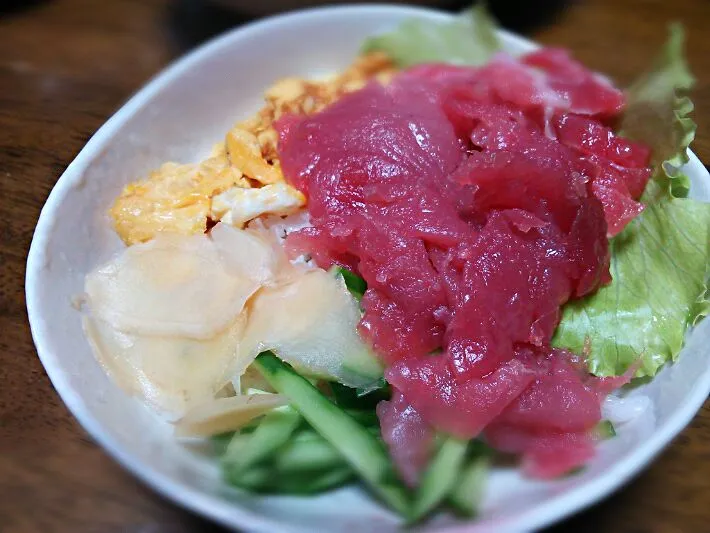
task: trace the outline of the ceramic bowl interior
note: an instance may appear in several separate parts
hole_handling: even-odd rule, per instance
[[[122,247],[111,228],[105,211],[125,184],[139,178],[165,161],[196,162],[237,121],[258,109],[264,88],[283,76],[312,76],[341,69],[351,61],[366,36],[389,29],[406,17],[416,16],[434,20],[445,20],[449,15],[418,8],[390,6],[353,6],[306,11],[268,19],[233,31],[201,47],[154,79],[111,118],[95,135],[61,177],[44,207],[33,241],[27,267],[27,303],[33,334],[39,355],[60,396],[93,438],[135,475],[172,500],[231,527],[249,531],[313,532],[396,531],[400,521],[357,488],[347,488],[314,498],[258,497],[229,489],[220,481],[217,466],[199,447],[185,447],[172,438],[170,427],[112,384],[95,361],[82,334],[78,313],[72,307],[72,298],[82,290],[84,274]],[[596,458],[582,474],[546,484],[522,479],[514,469],[499,468],[492,474],[478,520],[468,524],[442,514],[420,528],[426,530],[499,531],[529,529],[553,522],[608,494],[644,466],[690,420],[710,390],[709,356],[710,320],[694,332],[678,363],[666,369],[651,383],[630,392],[627,404],[640,412],[634,421],[620,427],[619,436],[603,443]],[[710,199],[708,174],[694,155],[687,169],[693,180],[694,195]],[[502,34],[506,48],[513,54],[530,49],[534,45],[510,34]]]

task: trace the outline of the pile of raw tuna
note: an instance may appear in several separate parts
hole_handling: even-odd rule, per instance
[[[436,429],[461,438],[484,437],[495,449],[522,455],[525,472],[536,477],[556,477],[584,463],[593,453],[594,429],[601,418],[601,401],[624,380],[595,378],[588,373],[582,357],[550,346],[563,303],[588,294],[610,281],[608,240],[644,209],[638,201],[650,176],[648,148],[616,136],[611,128],[624,107],[624,95],[601,76],[576,63],[563,50],[547,49],[516,59],[500,56],[482,68],[432,64],[403,71],[387,87],[374,83],[311,117],[287,117],[279,123],[281,164],[287,179],[306,195],[312,226],[291,235],[286,243],[294,253],[309,253],[323,269],[338,264],[359,273],[367,282],[360,331],[387,364],[386,377],[393,388],[393,399],[377,406],[384,438],[407,482],[415,483]]]

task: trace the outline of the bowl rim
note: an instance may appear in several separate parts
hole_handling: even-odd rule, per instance
[[[145,105],[160,89],[216,51],[268,28],[272,30],[313,17],[343,14],[354,16],[365,13],[395,13],[403,17],[423,16],[429,19],[450,20],[453,14],[430,8],[381,3],[377,4],[353,4],[299,9],[263,18],[234,28],[207,41],[169,64],[140,88],[97,130],[55,183],[41,211],[33,236],[27,259],[25,282],[26,305],[33,339],[39,357],[55,389],[69,410],[95,442],[125,469],[159,494],[187,509],[230,528],[247,528],[251,531],[284,531],[284,524],[243,508],[237,503],[226,502],[175,481],[126,451],[102,429],[102,423],[91,415],[82,398],[72,387],[62,368],[60,355],[53,352],[48,345],[46,329],[47,320],[42,311],[39,289],[40,274],[46,264],[46,249],[50,240],[57,209],[74,186],[81,182],[85,169],[125,122]],[[653,435],[628,456],[612,465],[601,475],[510,518],[495,520],[495,531],[535,530],[550,525],[586,508],[618,489],[641,471],[691,421],[710,393],[710,368],[695,379],[683,405],[654,431]],[[472,522],[440,527],[438,532],[461,533],[486,526],[484,522]],[[689,149],[689,171],[710,179],[709,171]],[[505,30],[500,30],[501,35],[522,48],[538,47],[534,42]]]

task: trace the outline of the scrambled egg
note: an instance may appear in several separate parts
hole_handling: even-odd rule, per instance
[[[118,234],[127,245],[148,241],[163,231],[189,235],[206,231],[210,222],[222,222],[241,227],[252,219],[265,214],[287,215],[305,205],[306,199],[300,192],[285,183],[278,159],[277,147],[278,135],[272,124],[285,114],[307,115],[318,112],[345,94],[361,88],[372,78],[386,83],[396,70],[385,54],[374,53],[361,56],[341,74],[317,81],[289,78],[281,79],[266,91],[264,107],[253,117],[237,124],[213,150],[207,159],[197,164],[166,163],[144,180],[128,184],[116,200],[109,213]]]
[[[265,185],[258,188],[247,188],[233,187],[213,197],[210,218],[238,227],[242,227],[249,221],[259,216],[267,214],[289,215],[305,204],[305,198],[302,193],[284,182]]]

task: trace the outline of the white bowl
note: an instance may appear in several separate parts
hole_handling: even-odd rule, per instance
[[[84,274],[122,246],[109,224],[105,211],[122,187],[167,160],[190,161],[200,159],[234,122],[259,108],[263,89],[277,78],[289,75],[309,76],[343,68],[354,57],[364,37],[390,28],[408,16],[445,21],[450,15],[424,9],[390,6],[352,6],[309,10],[268,19],[234,30],[208,43],[171,66],[142,89],[99,130],[59,179],[42,211],[29,254],[26,283],[28,312],[37,351],[58,393],[86,430],[117,460],[154,489],[178,503],[230,527],[262,532],[365,531],[392,532],[400,527],[400,521],[357,488],[348,488],[314,498],[253,496],[228,489],[220,481],[216,464],[194,449],[185,448],[172,438],[170,430],[137,401],[128,397],[111,383],[93,358],[81,330],[79,316],[70,305],[73,296],[82,290]],[[514,469],[493,472],[478,521],[463,523],[443,514],[420,528],[424,531],[527,531],[552,523],[606,496],[645,466],[688,423],[710,392],[710,319],[694,332],[678,363],[662,371],[653,382],[629,393],[637,407],[647,406],[635,421],[620,428],[618,437],[602,443],[597,456],[582,474],[546,484],[522,479]],[[693,154],[688,168],[696,197],[710,198],[708,173]],[[530,50],[534,44],[503,32],[504,45],[512,52]]]

